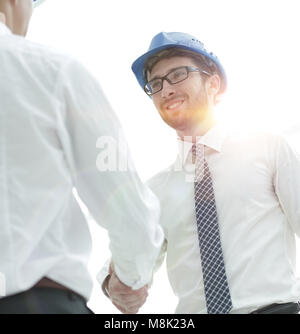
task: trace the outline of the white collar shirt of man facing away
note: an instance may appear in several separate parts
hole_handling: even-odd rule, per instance
[[[101,152],[97,144],[100,138],[107,137],[117,144],[120,139],[124,143],[123,148],[116,144],[116,156],[131,162],[122,133],[121,126],[97,81],[74,59],[31,42],[11,32],[4,24],[0,23],[0,222],[0,270],[6,281],[6,297],[29,289],[45,276],[89,299],[92,291],[92,280],[87,267],[92,245],[87,222],[73,194],[74,187],[95,220],[108,231],[112,255],[117,273],[122,282],[136,290],[151,280],[152,269],[160,249],[163,238],[162,231],[158,224],[160,212],[157,198],[140,180],[134,168],[120,171],[100,170],[96,160]]]

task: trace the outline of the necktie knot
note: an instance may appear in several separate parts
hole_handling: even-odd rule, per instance
[[[204,145],[199,143],[197,143],[192,145],[191,151],[193,158],[200,157],[204,157]]]
[[[204,168],[200,166],[203,166],[204,162],[204,145],[202,144],[196,143],[198,144],[193,144],[192,149],[191,147],[192,161],[195,165],[196,163],[196,169],[200,170]]]
[[[193,163],[195,163],[195,182],[201,182],[205,176],[205,172],[207,169],[208,168],[207,163],[205,160],[204,149],[204,145],[202,144],[193,144],[191,151],[192,151],[192,155]]]
[[[193,157],[196,157],[196,144],[193,144],[192,147],[192,151],[191,149]]]

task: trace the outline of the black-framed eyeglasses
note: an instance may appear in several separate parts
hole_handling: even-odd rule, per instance
[[[187,79],[189,75],[190,72],[200,72],[207,75],[211,74],[199,68],[191,66],[182,66],[173,69],[163,77],[157,77],[151,80],[145,84],[144,89],[147,95],[151,96],[157,93],[163,89],[163,81],[165,80],[170,84],[176,84],[181,82]]]

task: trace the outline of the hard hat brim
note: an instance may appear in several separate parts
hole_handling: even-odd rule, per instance
[[[37,7],[45,1],[46,0],[33,0],[33,8],[36,8]]]

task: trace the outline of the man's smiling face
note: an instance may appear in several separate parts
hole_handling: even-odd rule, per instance
[[[163,120],[171,127],[178,131],[186,131],[189,127],[193,127],[200,122],[205,119],[209,110],[208,96],[206,91],[205,82],[201,76],[200,72],[190,72],[187,79],[176,84],[171,84],[164,80],[162,90],[152,96],[153,101]],[[173,69],[182,66],[189,66],[198,67],[195,61],[188,57],[178,57],[174,57],[160,60],[157,64],[155,64],[151,72],[148,76],[149,81],[156,77],[162,77],[169,73]]]

